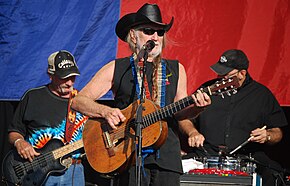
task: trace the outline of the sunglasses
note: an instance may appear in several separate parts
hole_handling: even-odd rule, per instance
[[[153,35],[156,31],[157,33],[157,35],[160,36],[164,36],[165,32],[165,30],[160,29],[162,30],[155,30],[151,28],[141,28],[140,31],[142,31],[144,34],[149,35]]]

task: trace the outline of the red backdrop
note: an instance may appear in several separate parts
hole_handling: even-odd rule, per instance
[[[121,16],[130,12],[135,12],[146,2],[158,4],[161,10],[164,22],[168,23],[173,15],[175,19],[174,24],[168,34],[171,41],[165,51],[164,57],[171,59],[178,59],[185,67],[188,77],[188,93],[192,93],[200,84],[216,76],[208,67],[216,62],[224,51],[229,49],[236,48],[243,50],[248,56],[250,63],[249,72],[253,78],[270,88],[282,106],[290,105],[290,73],[289,69],[290,51],[290,37],[289,33],[290,29],[290,0],[224,0],[181,0],[175,1],[161,0],[155,1],[133,0],[122,0],[121,7]],[[130,54],[127,44],[119,40],[118,49],[118,57],[123,57]]]

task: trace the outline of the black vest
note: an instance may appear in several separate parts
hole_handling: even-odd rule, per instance
[[[180,153],[180,144],[177,135],[173,131],[178,129],[178,123],[171,117],[166,119],[168,126],[168,136],[165,142],[157,152],[145,158],[144,164],[156,164],[160,167],[166,169],[182,173],[182,169]],[[124,109],[137,99],[136,91],[136,87],[133,76],[129,57],[125,57],[127,58],[116,59],[115,64],[114,78],[112,90],[114,95],[115,106],[121,109]],[[163,59],[166,64],[166,94],[165,98],[166,102],[165,105],[172,103],[176,94],[177,89],[177,85],[179,73],[178,61],[174,60],[169,60]],[[152,77],[153,67],[152,63],[147,62],[146,67],[146,75],[150,92],[152,96]]]

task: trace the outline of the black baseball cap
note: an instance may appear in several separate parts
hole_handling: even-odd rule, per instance
[[[225,75],[231,71],[235,69],[242,70],[247,70],[249,66],[249,61],[246,55],[243,51],[236,49],[232,49],[224,52],[221,56],[218,62],[211,66],[210,67],[213,71],[219,75]]]
[[[60,79],[64,79],[69,77],[71,76],[80,75],[80,73],[74,58],[72,54],[69,52],[65,50],[61,50],[51,54],[48,58],[48,73],[54,75],[58,76]]]

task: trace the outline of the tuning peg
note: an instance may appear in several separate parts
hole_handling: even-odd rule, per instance
[[[236,88],[234,90],[233,88],[232,94],[236,94],[238,92]]]
[[[220,93],[221,97],[224,99],[225,98],[223,94],[224,93]]]
[[[230,96],[231,96],[231,95],[230,91],[226,91],[227,95]]]

